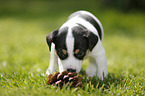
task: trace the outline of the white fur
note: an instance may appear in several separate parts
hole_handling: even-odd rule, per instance
[[[95,76],[96,76],[96,70],[97,72],[97,77],[99,77],[102,81],[103,79],[103,73],[105,78],[106,77],[108,73],[107,64],[107,62],[105,50],[103,46],[101,41],[99,40],[97,44],[91,52],[90,51],[89,58],[90,62],[90,66],[87,70],[87,72],[88,76],[92,76],[90,77]],[[96,66],[95,68],[93,67]],[[94,65],[95,64],[97,65]]]
[[[58,58],[56,54],[55,53],[55,44],[53,42],[51,45],[50,59],[50,61],[49,66],[46,72],[46,74],[52,74],[55,70],[57,66],[57,61],[58,63],[57,59],[58,61],[57,57]]]
[[[63,60],[60,60],[58,57],[59,71],[61,72],[68,69],[69,68],[76,69],[77,74],[80,71],[82,67],[82,60],[79,60],[72,55],[74,55],[73,51],[74,43],[74,38],[72,34],[72,27],[77,26],[77,23],[79,23],[81,24],[89,30],[95,34],[99,37],[98,33],[94,26],[88,22],[81,18],[77,16],[75,16],[69,20],[60,27],[60,29],[67,26],[68,28],[68,32],[66,40],[66,43],[67,51],[69,55],[67,59]],[[104,72],[104,77],[106,77],[108,73],[107,66],[107,62],[105,50],[100,39],[99,38],[98,42],[91,52],[88,55],[88,59],[89,57],[90,64],[86,72],[88,76],[92,77],[97,75],[102,81],[103,79],[103,74]],[[50,61],[49,68],[48,68],[46,73],[49,74],[53,73],[55,70],[56,63],[57,61],[56,57],[57,57],[55,53],[55,45],[53,44],[52,43],[51,48],[52,50],[50,56]],[[97,21],[101,28],[102,32],[102,38],[103,36],[103,28],[99,20],[92,14],[86,11],[78,11],[81,12],[84,14],[90,15],[93,19]]]

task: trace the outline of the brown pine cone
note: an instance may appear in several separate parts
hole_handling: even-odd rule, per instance
[[[68,84],[67,83],[71,84],[71,87],[82,87],[83,85],[81,80],[83,79],[79,76],[78,77],[76,72],[70,72],[64,71],[61,73],[58,72],[53,75],[54,74],[50,74],[48,77],[47,85],[48,84],[49,85],[53,85],[58,86],[62,88],[64,84]]]

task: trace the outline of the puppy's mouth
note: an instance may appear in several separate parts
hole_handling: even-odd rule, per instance
[[[70,72],[76,72],[76,69],[68,68],[67,71]]]

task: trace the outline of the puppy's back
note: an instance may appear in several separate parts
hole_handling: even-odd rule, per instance
[[[79,17],[85,20],[90,23],[95,27],[98,32],[100,39],[102,40],[104,35],[103,28],[101,22],[91,13],[87,11],[78,11],[73,13],[68,17],[68,21],[69,20],[75,17]]]

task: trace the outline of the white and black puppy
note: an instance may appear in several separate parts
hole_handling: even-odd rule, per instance
[[[88,76],[92,77],[97,75],[102,81],[104,76],[105,77],[106,77],[108,73],[107,67],[107,63],[105,50],[102,44],[103,34],[104,36],[103,29],[103,28],[100,22],[94,15],[89,12],[85,11],[77,11],[69,16],[68,20],[60,27],[60,29],[54,31],[48,34],[46,38],[47,42],[48,45],[51,52],[50,53],[50,61],[49,66],[46,73],[49,74],[53,73],[55,70],[58,61],[59,69],[60,72],[65,71],[77,72],[77,73],[81,71],[83,59],[87,56],[88,58],[90,63],[88,68],[87,71],[86,70]]]

